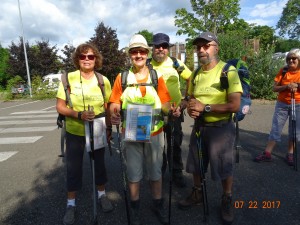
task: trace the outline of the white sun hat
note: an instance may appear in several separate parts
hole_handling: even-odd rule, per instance
[[[152,48],[148,46],[146,39],[141,35],[140,34],[137,34],[133,35],[129,43],[129,45],[126,49],[127,51],[127,53],[130,49],[139,47],[144,48],[150,51]]]

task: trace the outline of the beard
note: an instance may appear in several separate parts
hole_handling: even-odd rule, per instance
[[[160,53],[156,53],[152,54],[153,59],[157,62],[159,63],[164,62],[167,57],[167,55],[163,53],[159,52]]]
[[[218,57],[216,56],[209,56],[209,54],[205,53],[207,54],[199,54],[198,57],[200,65],[207,65],[211,63],[213,61],[218,59]]]

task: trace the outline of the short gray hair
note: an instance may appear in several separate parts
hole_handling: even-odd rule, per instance
[[[288,58],[292,56],[293,56],[297,57],[300,62],[300,49],[298,48],[295,48],[291,49],[288,53],[286,57],[286,62]]]

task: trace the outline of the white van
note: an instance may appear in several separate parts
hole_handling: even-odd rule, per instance
[[[62,74],[60,73],[56,74],[49,74],[42,77],[43,81],[43,82],[47,88],[52,90],[57,91],[58,89],[59,83],[61,80],[61,78]]]

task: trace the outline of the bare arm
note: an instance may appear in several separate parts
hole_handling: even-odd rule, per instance
[[[227,103],[223,104],[211,104],[211,112],[218,113],[233,113],[238,111],[240,106],[240,103],[241,93],[231,93],[230,95],[229,93],[227,100],[228,100]],[[205,104],[204,104],[196,99],[191,99],[189,101],[187,109],[188,109],[188,114],[193,118],[197,118],[204,110]]]

